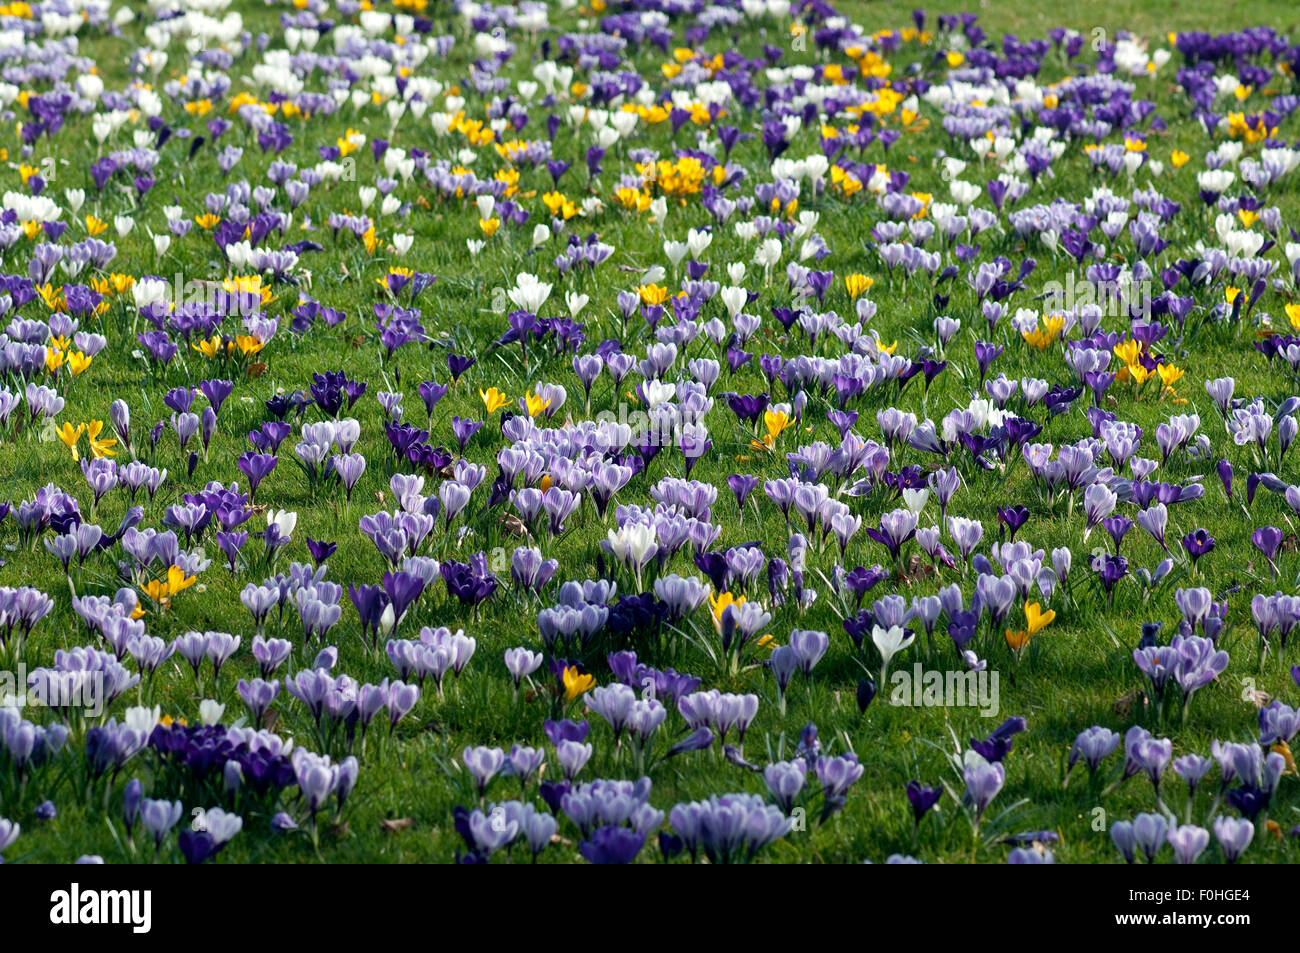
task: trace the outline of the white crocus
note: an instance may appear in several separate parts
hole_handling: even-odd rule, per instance
[[[298,516],[296,512],[284,510],[267,510],[267,523],[268,527],[273,525],[277,527],[282,539],[289,538],[296,527]]]
[[[748,302],[748,293],[745,288],[737,286],[729,286],[721,289],[720,296],[730,318],[734,320]]]
[[[132,288],[133,302],[137,309],[142,309],[154,304],[167,302],[170,298],[170,289],[167,283],[161,278],[147,277],[136,281]]]
[[[914,515],[918,516],[924,508],[928,500],[930,490],[926,489],[904,489],[902,495],[904,504],[909,511]]]
[[[900,626],[892,626],[887,630],[875,624],[872,633],[872,639],[883,660],[880,681],[881,687],[886,683],[889,664],[894,656],[907,647],[914,641],[915,636]]]
[[[572,318],[576,319],[583,309],[586,307],[590,300],[588,295],[576,292],[568,292],[566,295],[566,304]]]
[[[663,403],[672,400],[675,395],[675,384],[662,382],[658,380],[648,380],[642,386],[642,391],[650,410]]]
[[[219,724],[224,713],[226,706],[212,699],[205,699],[200,702],[199,710],[201,724],[209,726]]]
[[[552,292],[552,284],[540,281],[537,276],[529,273],[520,273],[516,278],[516,287],[507,294],[516,307],[537,314]]]
[[[606,547],[618,562],[630,568],[634,575],[637,591],[642,589],[642,571],[645,566],[658,552],[656,533],[654,527],[643,523],[629,522],[618,530],[612,529],[608,531]]]
[[[124,715],[123,722],[128,728],[142,733],[147,736],[153,731],[161,716],[161,709],[158,705],[151,708],[143,706],[134,706],[127,709]]]

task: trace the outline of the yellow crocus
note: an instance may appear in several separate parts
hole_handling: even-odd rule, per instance
[[[1024,630],[1014,632],[1008,628],[1005,633],[1005,637],[1007,644],[1013,651],[1018,652],[1028,645],[1030,637]]]
[[[238,335],[234,343],[239,350],[242,356],[246,357],[260,352],[264,348],[265,344],[261,339],[253,335]]]
[[[1022,336],[1027,343],[1036,348],[1042,350],[1048,348],[1059,337],[1064,326],[1064,319],[1059,316],[1048,316],[1044,318],[1043,325],[1041,329],[1036,326],[1034,330],[1022,332]]]
[[[1172,391],[1173,385],[1179,381],[1185,374],[1184,370],[1171,364],[1162,364],[1156,368],[1162,383],[1162,391],[1167,392]]]
[[[1027,625],[1027,636],[1032,637],[1052,622],[1055,618],[1056,614],[1054,610],[1043,611],[1041,605],[1036,603],[1026,603],[1025,610]]]
[[[169,594],[174,595],[191,587],[197,582],[196,577],[187,575],[181,567],[172,564],[168,570],[166,586]]]
[[[732,592],[727,591],[709,596],[711,616],[716,629],[720,635],[722,631],[722,617],[728,606],[745,604],[746,596],[733,596]]]
[[[68,447],[74,459],[79,459],[78,444],[81,436],[84,431],[84,424],[74,428],[70,422],[65,421],[63,425],[56,430],[60,440]]]
[[[872,287],[874,283],[873,279],[863,274],[857,273],[846,275],[845,280],[846,289],[851,298],[858,298]]]
[[[540,396],[534,394],[530,391],[521,400],[521,404],[530,417],[534,418],[541,414],[550,406],[551,402],[550,398],[544,399]]]
[[[639,295],[644,304],[651,306],[661,305],[668,299],[668,289],[664,286],[653,284],[649,285],[643,285],[638,288]]]
[[[79,351],[73,351],[68,354],[68,365],[74,377],[78,376],[88,369],[94,358]]]
[[[1113,348],[1113,353],[1126,365],[1132,365],[1138,362],[1141,349],[1140,343],[1134,339],[1127,339],[1116,344]]]
[[[1188,162],[1190,158],[1189,154],[1178,149],[1174,149],[1171,154],[1171,162],[1175,169],[1180,168]]]
[[[485,405],[488,415],[492,414],[510,402],[509,398],[495,387],[491,387],[486,390],[479,389],[480,396]]]
[[[146,584],[143,590],[143,594],[156,604],[165,605],[169,598],[169,591],[166,583],[158,580],[149,580]]]
[[[115,451],[109,449],[117,444],[117,440],[111,438],[99,439],[104,426],[103,421],[99,420],[93,420],[85,426],[90,448],[95,458],[115,456]]]
[[[774,438],[778,436],[786,429],[790,426],[792,422],[790,416],[785,411],[768,409],[764,414],[764,424],[769,434]]]
[[[574,666],[566,666],[562,674],[563,683],[567,700],[571,701],[583,694],[595,686],[594,676],[582,673]]]
[[[209,339],[202,339],[191,345],[193,349],[200,352],[208,359],[215,359],[220,353],[222,349],[222,339],[220,335],[215,334]]]
[[[1286,741],[1279,741],[1269,749],[1271,752],[1279,754],[1283,757],[1286,767],[1284,773],[1291,774],[1297,774],[1297,768],[1294,756]]]

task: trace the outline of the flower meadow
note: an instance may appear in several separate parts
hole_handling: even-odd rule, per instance
[[[1000,29],[969,13],[791,0],[520,2],[149,0],[0,4],[0,854],[10,863],[456,862],[461,863],[1262,863],[1300,860],[1300,780],[1289,744],[1300,731],[1300,659],[1287,641],[1300,620],[1300,473],[1290,449],[1300,429],[1299,49],[1276,23],[1234,30]]]

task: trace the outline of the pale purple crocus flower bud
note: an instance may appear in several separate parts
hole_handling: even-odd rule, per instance
[[[770,764],[764,769],[764,779],[773,797],[783,812],[789,814],[793,808],[794,802],[806,784],[807,770],[804,760],[796,759],[791,761],[778,762]]]
[[[539,653],[535,653],[524,647],[509,648],[504,654],[505,664],[514,682],[515,689],[517,692],[523,679],[539,669],[545,657]]]
[[[462,752],[462,759],[477,787],[480,797],[484,795],[491,780],[502,769],[505,757],[503,749],[485,746],[467,747]]]
[[[562,740],[556,747],[557,759],[564,775],[567,780],[571,781],[575,778],[590,759],[593,752],[593,746],[589,743],[583,743],[572,740]]]
[[[1199,826],[1187,824],[1169,830],[1166,836],[1168,842],[1174,851],[1176,862],[1180,864],[1194,864],[1201,854],[1209,844],[1210,836],[1209,832]]]

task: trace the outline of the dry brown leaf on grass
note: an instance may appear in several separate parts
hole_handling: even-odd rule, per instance
[[[1146,695],[1139,689],[1135,689],[1130,692],[1122,696],[1115,702],[1114,709],[1117,715],[1124,717],[1128,715],[1136,703],[1145,701]]]

